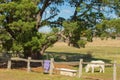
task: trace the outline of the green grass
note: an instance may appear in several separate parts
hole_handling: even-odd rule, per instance
[[[65,53],[69,55],[70,54],[83,55],[83,56],[87,54],[91,54],[92,56],[93,57],[89,59],[89,57],[84,59],[84,61],[88,61],[94,59],[99,59],[103,60],[107,63],[113,63],[115,60],[119,65],[120,63],[120,47],[110,46],[88,46],[85,48],[79,48],[81,49],[66,46],[58,47],[54,47],[56,46],[49,48],[48,47],[47,52],[58,53],[60,54],[58,55],[62,54],[61,55]],[[99,79],[108,80],[112,80],[113,72],[113,68],[111,67],[106,67],[105,69],[105,73],[99,73],[97,72],[93,74],[89,73],[85,73],[84,69],[83,71],[83,75],[82,76],[83,80],[92,80]],[[119,75],[120,73],[120,66],[118,66],[117,69],[117,75]],[[120,76],[117,76],[117,79],[119,80],[120,78]],[[87,77],[89,78],[86,78]]]
[[[86,48],[79,48],[81,49],[70,47],[63,46],[61,47],[52,47],[47,49],[47,52],[51,52],[55,53],[53,52],[57,53],[55,52],[63,54],[61,53],[68,53],[69,56],[70,53],[79,54],[86,54],[90,53],[93,57],[94,58],[103,59],[107,59],[113,62],[115,60],[118,62],[116,63],[120,63],[120,47],[110,47],[108,46],[104,47],[98,46],[100,47],[96,46],[98,47],[94,46],[92,47],[88,46],[90,47],[87,46]]]
[[[114,47],[106,46],[88,46],[85,48],[77,49],[79,48],[70,47],[66,46],[62,45],[64,46],[57,46],[57,47],[55,46],[51,47],[46,50],[46,53],[49,53],[49,57],[53,57],[57,59],[54,59],[60,61],[64,58],[61,58],[65,56],[71,58],[66,61],[71,60],[77,59],[78,61],[79,59],[80,58],[84,58],[84,61],[88,61],[94,59],[99,59],[103,60],[107,63],[111,63],[115,60],[116,61],[120,64],[120,47],[116,47],[112,46]],[[112,80],[113,70],[113,68],[111,67],[106,67],[105,69],[105,73],[101,73],[97,72],[92,74],[93,73],[85,73],[84,67],[83,69],[83,73],[81,79],[77,78],[77,77],[61,76],[62,75],[55,74],[51,76],[47,74],[39,73],[35,72],[27,73],[26,71],[20,70],[9,70],[11,71],[4,70],[0,70],[0,80],[101,80],[99,79],[106,80]],[[120,66],[118,67],[117,68],[117,80],[119,80],[120,78],[119,73],[120,75]],[[88,54],[92,55],[91,57],[87,56],[88,57],[84,57]],[[78,69],[78,67],[73,68],[76,69]],[[67,60],[62,60],[65,61]]]
[[[62,76],[58,75],[51,75],[51,76],[48,74],[39,73],[33,72],[28,73],[28,72],[20,70],[8,70],[10,71],[4,70],[0,70],[0,80],[79,80],[79,78],[75,77]]]

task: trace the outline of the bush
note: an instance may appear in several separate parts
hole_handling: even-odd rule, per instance
[[[85,48],[85,46],[87,43],[87,41],[83,40],[79,40],[78,43],[79,47],[81,47]]]

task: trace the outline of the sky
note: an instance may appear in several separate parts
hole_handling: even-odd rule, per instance
[[[70,16],[72,16],[74,12],[74,8],[69,6],[67,4],[64,6],[60,7],[60,12],[58,16],[63,17],[66,19],[70,18]]]
[[[66,5],[60,6],[58,6],[60,7],[56,6],[57,7],[59,8],[60,12],[59,14],[58,12],[58,16],[56,16],[53,20],[52,18],[53,21],[59,17],[62,17],[66,19],[70,18],[70,15],[71,17],[74,13],[74,9],[75,10],[72,6],[71,8],[68,4],[64,4]],[[45,27],[41,27],[39,30],[39,32],[47,32],[51,31],[51,28],[47,26],[43,26]],[[117,18],[117,15],[116,17],[115,12],[110,12],[112,13],[105,13],[105,16],[113,18]],[[50,15],[49,11],[48,10],[46,13],[46,16],[43,16],[43,18],[48,18],[46,17]],[[105,9],[108,10],[108,8]]]
[[[66,4],[63,6],[58,7],[60,11],[60,13],[58,13],[58,15],[52,20],[59,18],[57,17],[62,17],[66,19],[70,18],[71,15],[72,17],[74,10],[74,8],[69,6]],[[39,30],[39,32],[46,32],[44,33],[51,31],[51,28],[47,26],[43,26],[45,27],[41,27]],[[48,10],[46,14],[48,15],[44,16],[42,17],[45,18],[50,15],[49,14],[49,13]]]

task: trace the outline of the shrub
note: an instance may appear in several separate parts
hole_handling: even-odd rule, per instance
[[[86,46],[87,41],[83,40],[79,40],[78,43],[79,47],[81,47],[85,48],[85,44]]]

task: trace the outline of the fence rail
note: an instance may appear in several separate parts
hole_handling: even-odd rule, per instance
[[[83,58],[82,60],[81,58],[79,62],[53,62],[53,58],[52,60],[53,64],[55,63],[56,64],[64,64],[75,65],[79,65],[78,72],[78,77],[80,78],[82,76],[82,72],[83,64],[99,64],[107,66],[113,66],[113,80],[118,80],[116,78],[117,76],[116,71],[117,71],[116,68],[117,70],[116,66],[120,66],[120,64],[117,64],[115,60],[114,63],[93,63],[87,62],[83,62]],[[52,69],[52,70],[49,71],[51,71],[50,74],[52,74],[53,69],[53,68],[49,68]]]
[[[82,64],[99,64],[107,66],[112,66],[114,64],[112,63],[94,63],[86,62],[82,62]]]
[[[76,62],[53,62],[56,64],[61,64],[74,65],[78,65],[79,63],[79,61],[74,61]],[[102,63],[94,63],[86,62],[82,62],[82,64],[99,64],[107,66],[113,66],[113,63],[104,63],[106,64]],[[120,64],[116,64],[119,65],[120,67]]]
[[[28,60],[29,59],[17,58],[11,58],[12,61],[15,61],[13,60],[18,61],[23,61],[27,62]],[[43,62],[43,60],[36,60],[30,59],[30,62]]]
[[[97,63],[83,62],[83,59],[80,59],[80,61],[70,62],[55,62],[53,58],[52,58],[50,62],[50,70],[49,71],[50,75],[52,75],[54,67],[54,64],[61,64],[74,65],[79,65],[78,72],[78,77],[81,77],[82,76],[82,72],[83,64],[98,64],[98,63]],[[39,62],[43,63],[43,60],[34,60],[30,58],[32,57],[28,57],[28,59],[18,58],[9,58],[8,60],[7,69],[11,69],[12,63],[12,61],[23,61],[27,62],[27,71],[30,72],[31,70],[31,65],[30,67],[31,62]],[[116,72],[117,70],[117,66],[120,66],[120,64],[117,64],[115,60],[114,63],[107,63],[103,64],[103,62],[102,65],[108,66],[112,66],[113,68],[113,80],[116,80],[116,76],[117,76]],[[99,65],[100,64],[101,64],[100,62]]]
[[[78,65],[79,63],[79,61],[75,61],[77,62],[53,62],[56,64],[62,64],[73,65]]]
[[[29,59],[17,58],[11,58],[12,61],[15,61],[13,60],[18,61],[23,61],[27,62],[28,60]]]
[[[32,57],[28,57],[28,59],[18,58],[9,58],[8,61],[7,69],[11,69],[12,63],[12,61],[23,61],[27,62],[27,71],[30,72],[31,70],[31,68],[30,63],[33,62],[39,62],[43,63],[43,60],[34,60],[30,58]]]

